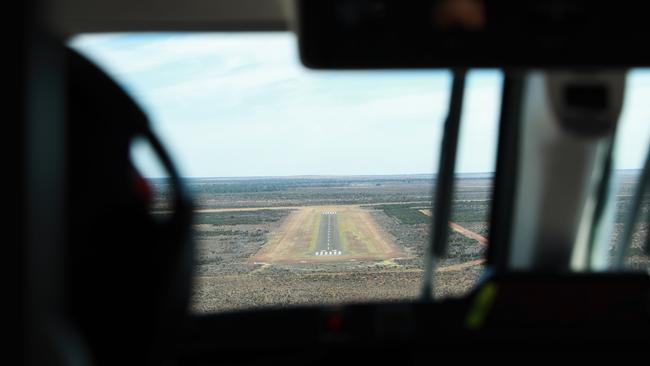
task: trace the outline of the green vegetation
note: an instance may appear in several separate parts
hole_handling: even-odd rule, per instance
[[[257,225],[261,223],[275,222],[283,218],[287,214],[288,210],[258,210],[254,211],[243,211],[221,212],[199,213],[195,214],[194,219],[194,224],[208,224],[217,226],[230,225],[238,225],[253,224]]]
[[[405,179],[401,177],[347,177],[335,178],[331,177],[321,178],[271,178],[273,177],[261,178],[223,179],[208,179],[204,180],[196,179],[187,179],[188,187],[191,193],[196,194],[221,194],[240,193],[273,192],[288,191],[299,188],[317,188],[348,187],[360,184],[366,184],[380,186],[383,184],[399,182],[408,184],[426,182],[432,179],[427,176],[416,176],[410,179]],[[168,183],[163,180],[157,180],[154,182],[162,187]]]
[[[490,201],[466,201],[462,202],[453,202],[450,221],[461,222],[478,222],[487,221],[489,217]],[[430,209],[430,207],[424,207],[420,205],[394,205],[381,205],[373,207],[383,210],[389,216],[397,219],[403,224],[409,225],[430,223],[431,218],[419,211],[422,209]]]
[[[615,223],[623,223],[627,220],[627,216],[630,209],[630,205],[632,200],[632,195],[628,196],[621,196],[617,197],[615,219]],[[639,213],[639,222],[642,221],[645,216],[649,214],[650,208],[650,197],[645,196],[643,199],[641,209]]]
[[[489,220],[490,215],[491,201],[456,201],[452,202],[451,221],[458,222],[483,222]]]
[[[238,178],[232,179],[210,178],[206,179],[190,178],[185,179],[188,191],[192,196],[197,209],[218,208],[273,206],[280,205],[285,206],[359,204],[371,203],[429,201],[431,197],[432,176],[415,176],[343,177],[275,178]],[[152,184],[158,209],[168,209],[172,200],[169,182],[163,179],[153,179],[149,182]]]
[[[416,224],[422,224],[430,222],[430,217],[424,214],[417,209],[409,206],[411,205],[380,205],[374,207],[383,210],[385,214],[398,220],[403,224],[411,225]]]
[[[193,234],[195,238],[204,238],[224,236],[246,236],[259,237],[264,235],[264,232],[260,230],[256,231],[234,230],[226,230],[218,229],[216,230],[194,230],[194,234]]]

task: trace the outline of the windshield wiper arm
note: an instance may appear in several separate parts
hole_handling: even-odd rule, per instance
[[[455,167],[459,132],[465,85],[466,69],[454,69],[453,78],[448,114],[445,122],[441,145],[438,172],[436,179],[435,198],[431,205],[435,205],[435,210],[432,209],[432,226],[430,242],[425,255],[425,264],[422,293],[422,300],[427,301],[433,298],[433,276],[437,262],[441,258],[445,256],[447,248],[448,225],[450,214],[450,209],[453,192]]]

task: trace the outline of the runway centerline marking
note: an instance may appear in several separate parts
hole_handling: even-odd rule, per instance
[[[327,216],[326,244],[326,248],[315,252],[315,255],[320,256],[326,256],[341,255],[342,253],[340,250],[332,248],[332,216],[336,215],[336,212],[332,211],[328,211],[321,214]]]

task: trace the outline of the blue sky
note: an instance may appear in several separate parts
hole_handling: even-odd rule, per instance
[[[446,71],[314,71],[303,68],[298,59],[295,37],[290,33],[135,33],[119,34],[83,35],[72,40],[71,45],[101,66],[131,93],[148,113],[155,129],[170,150],[184,176],[199,177],[317,175],[353,175],[431,173],[436,169],[439,141],[449,96],[450,74]],[[470,72],[464,108],[457,170],[461,172],[488,172],[494,169],[501,74],[494,70]],[[640,167],[650,133],[650,72],[634,70],[628,79],[628,91],[621,124],[617,156],[618,169]],[[144,147],[136,146],[134,156],[147,176],[160,176],[161,172]]]

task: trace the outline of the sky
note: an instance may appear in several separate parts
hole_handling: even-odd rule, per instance
[[[169,149],[183,177],[235,177],[258,176],[412,174],[432,173],[436,170],[443,122],[446,114],[452,75],[446,70],[392,71],[315,71],[304,68],[299,62],[295,35],[287,32],[267,33],[132,33],[80,35],[71,40],[70,45],[99,65],[131,94],[149,116],[154,130]],[[494,168],[502,74],[495,69],[469,72],[462,118],[457,171],[465,173],[492,172]],[[629,73],[625,105],[621,119],[616,154],[617,169],[635,169],[641,167],[650,132],[650,70],[634,70]],[[164,175],[145,143],[134,144],[133,159],[146,176],[155,177]]]

